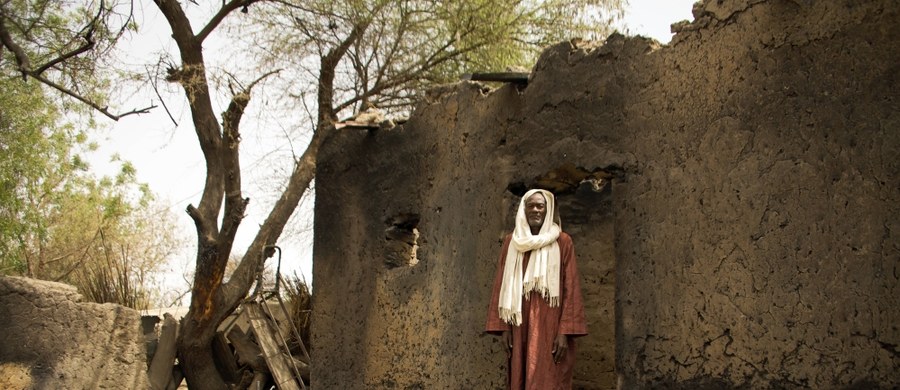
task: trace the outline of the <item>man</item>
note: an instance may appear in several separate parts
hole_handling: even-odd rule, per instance
[[[575,337],[586,335],[587,331],[572,239],[553,220],[555,201],[551,193],[544,190],[530,190],[523,196],[517,212],[514,231],[506,237],[500,255],[486,325],[486,332],[501,334],[509,352],[509,389],[571,389],[575,359]]]

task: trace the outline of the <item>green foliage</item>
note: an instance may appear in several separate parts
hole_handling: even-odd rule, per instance
[[[87,72],[84,78],[95,78],[94,70],[99,59],[109,51],[124,32],[134,29],[131,12],[132,5],[130,1],[66,0],[13,0],[2,2],[0,6],[3,10],[3,22],[13,42],[20,46],[28,56],[33,68],[43,65],[65,53],[69,53],[89,42],[94,42],[93,49],[59,63],[55,69],[62,72]],[[13,76],[18,70],[10,69],[16,61],[4,62],[4,76]],[[3,53],[11,57],[14,53]]]
[[[85,111],[84,102],[90,102],[98,109],[104,109],[108,106],[112,72],[104,72],[111,58],[110,53],[124,33],[136,30],[132,19],[133,3],[129,0],[11,0],[0,2],[0,33],[6,37],[0,46],[0,78],[20,78],[31,83],[41,82],[64,94],[83,101],[65,100],[58,102],[68,110]]]
[[[541,50],[549,45],[572,38],[601,39],[611,32],[611,23],[622,16],[625,0],[440,0],[373,0],[313,1],[292,0],[273,6],[255,6],[250,13],[251,22],[242,25],[241,34],[249,37],[259,50],[257,57],[264,59],[260,66],[299,70],[297,76],[287,76],[298,84],[291,91],[293,96],[314,94],[310,87],[298,94],[296,89],[305,89],[301,84],[316,86],[307,76],[318,71],[319,59],[346,38],[354,28],[364,26],[365,30],[355,41],[339,68],[335,88],[337,109],[345,102],[358,103],[370,102],[387,109],[394,107],[404,109],[415,100],[417,92],[434,85],[457,81],[463,73],[505,71],[510,68],[530,68]]]
[[[146,307],[150,300],[148,288],[155,274],[175,243],[174,239],[159,223],[163,216],[145,216],[152,197],[145,185],[137,182],[135,169],[129,162],[121,162],[120,171],[113,177],[96,178],[88,172],[88,164],[78,155],[79,151],[89,147],[87,134],[63,122],[53,103],[43,94],[39,85],[14,79],[0,79],[0,148],[4,157],[0,162],[0,274],[16,274],[73,284],[90,299],[102,302],[115,302],[135,307]]]
[[[54,90],[79,100],[92,102],[98,107],[105,107],[111,84],[102,68],[116,42],[125,31],[134,28],[130,1],[59,0],[11,0],[0,3],[0,32],[4,36],[0,59],[0,149],[5,157],[0,162],[0,272],[71,283],[90,299],[101,302],[111,301],[135,307],[148,305],[148,285],[162,262],[165,250],[148,256],[141,251],[165,241],[174,242],[171,235],[162,234],[147,240],[140,237],[149,233],[155,221],[142,215],[152,198],[145,185],[137,182],[135,169],[130,163],[120,160],[121,170],[113,177],[96,178],[90,174],[88,164],[78,153],[97,147],[89,143],[85,129],[92,128],[93,120],[88,118],[78,127],[64,120],[59,111],[85,113],[86,105],[45,92]]]
[[[47,235],[47,227],[42,217],[36,211],[44,205],[53,202],[60,190],[64,190],[63,179],[82,168],[80,162],[70,154],[70,146],[76,138],[70,128],[60,128],[51,133],[46,131],[54,126],[60,117],[52,105],[47,104],[40,88],[35,84],[25,84],[16,80],[2,79],[0,85],[0,144],[4,157],[0,162],[0,254],[2,258],[0,272],[24,273],[26,269],[26,255],[23,249],[24,242],[28,240],[43,240]]]

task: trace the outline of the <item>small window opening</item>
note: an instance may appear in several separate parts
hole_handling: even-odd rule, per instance
[[[385,264],[390,268],[394,268],[402,266],[415,266],[419,261],[417,256],[419,232],[417,228],[420,218],[419,214],[409,213],[402,213],[389,218],[384,222],[388,225],[385,231],[385,243],[386,249]]]

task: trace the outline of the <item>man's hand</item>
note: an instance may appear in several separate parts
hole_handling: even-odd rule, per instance
[[[558,364],[565,356],[567,352],[568,346],[568,340],[566,335],[558,335],[555,340],[552,351],[554,363]]]

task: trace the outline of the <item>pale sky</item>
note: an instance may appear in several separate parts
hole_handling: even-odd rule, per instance
[[[198,202],[202,189],[205,167],[182,92],[170,86],[161,92],[178,124],[177,128],[160,106],[147,115],[125,117],[116,123],[108,123],[109,128],[97,138],[101,150],[88,156],[97,173],[110,173],[109,156],[116,153],[134,164],[140,181],[147,183],[163,204],[173,212],[188,248],[170,262],[168,285],[184,287],[180,275],[184,267],[192,270],[196,240],[192,222],[183,211],[188,204]],[[242,254],[251,240],[282,183],[271,178],[290,168],[291,147],[283,134],[292,132],[284,127],[291,122],[265,110],[266,92],[259,96],[254,94],[242,125],[242,157],[244,193],[251,201],[236,241],[235,253]],[[630,0],[624,23],[623,33],[651,37],[664,44],[671,39],[670,24],[683,20],[692,20],[691,11],[693,0]],[[145,0],[138,3],[136,18],[141,30],[124,49],[128,54],[126,64],[138,69],[156,61],[162,52],[176,53],[175,46],[165,29],[165,21],[151,2]],[[296,272],[311,280],[312,234],[303,227],[312,225],[311,200],[298,211],[291,225],[296,227],[284,235],[280,243],[284,251],[283,268],[287,273]],[[213,36],[205,45],[205,56],[209,65],[230,68],[228,52],[234,48]],[[125,106],[126,110],[160,101],[151,90],[132,98],[133,106]],[[290,136],[294,152],[301,153],[307,143],[303,136]],[[222,112],[228,101],[215,102],[216,112]],[[194,14],[204,13],[200,6],[194,6]],[[100,118],[101,126],[106,118]]]
[[[670,25],[676,22],[684,20],[693,20],[692,11],[693,0],[629,0],[629,6],[625,18],[625,22],[631,35],[641,35],[651,37],[662,43],[668,43],[671,39]]]

